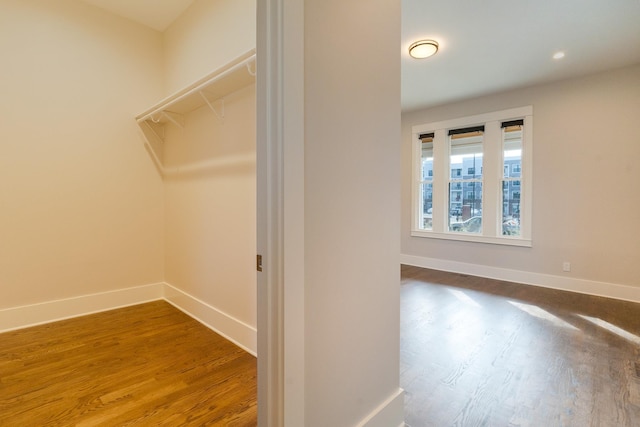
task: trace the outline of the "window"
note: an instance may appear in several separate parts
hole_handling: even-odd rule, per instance
[[[414,171],[412,236],[523,246],[531,246],[532,120],[532,107],[529,106],[463,118],[414,126]]]
[[[471,230],[464,222],[460,222],[461,218],[465,220],[478,215],[482,210],[482,174],[475,175],[475,170],[481,170],[483,151],[483,126],[478,127],[454,129],[448,130],[449,165],[451,171],[451,177],[449,181],[448,224],[448,232],[466,232],[481,233],[481,222]],[[463,176],[461,170],[466,170],[467,174]],[[462,185],[464,192],[458,190]]]
[[[502,179],[502,207],[501,226],[503,236],[520,236],[520,191],[519,193],[522,156],[522,129],[524,124],[524,120],[520,119],[518,120],[506,121],[501,123],[502,133],[502,141],[503,151],[502,160],[505,170],[511,169],[511,173],[505,174]]]

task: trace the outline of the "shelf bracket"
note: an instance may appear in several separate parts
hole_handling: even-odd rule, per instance
[[[152,118],[150,123],[149,120],[144,120],[144,123],[149,131],[154,135],[159,142],[163,143],[164,141],[164,128],[160,123],[159,125],[159,120]]]
[[[220,120],[224,119],[224,98],[222,98],[216,101],[210,101],[204,91],[199,91],[199,93],[203,99],[209,107],[215,114]],[[219,103],[219,106],[214,105]]]
[[[181,114],[169,111],[162,111],[161,113],[166,119],[182,129],[184,128],[185,120],[184,121],[184,116]]]
[[[252,71],[251,62],[247,62],[246,64],[247,70],[250,75],[254,77],[256,76],[256,62],[254,59],[253,64],[253,69]]]

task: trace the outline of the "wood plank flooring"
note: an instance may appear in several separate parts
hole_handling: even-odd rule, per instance
[[[6,333],[0,335],[0,426],[125,426],[129,425],[152,426],[256,426],[256,359],[252,356],[165,302],[157,301],[149,303]]]
[[[625,427],[640,426],[640,305],[632,303],[413,267],[403,266],[401,297],[401,385],[405,390],[405,420],[411,427],[434,426],[532,426]]]

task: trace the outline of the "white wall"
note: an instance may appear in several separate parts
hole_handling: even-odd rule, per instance
[[[256,127],[255,84],[224,97],[224,109],[219,111],[225,117],[219,118],[207,105],[187,115],[184,130],[169,124],[164,149],[165,166],[187,168],[195,171],[167,175],[165,179],[166,241],[165,271],[167,283],[210,306],[213,311],[238,327],[229,329],[215,322],[210,323],[217,331],[255,352],[256,304],[256,170],[255,153]],[[192,83],[255,47],[255,1],[198,0],[164,33],[166,77],[172,92]],[[249,344],[237,336],[245,333],[253,335]]]
[[[0,0],[0,94],[0,293],[0,309],[160,282],[163,278],[163,223],[162,184],[142,145],[133,117],[162,94],[162,77],[157,71],[162,65],[161,34],[77,1]]]
[[[173,93],[190,84],[256,46],[256,0],[196,0],[164,33],[164,54],[165,90],[167,94]]]
[[[305,426],[352,426],[363,420],[387,400],[399,396],[399,300],[400,70],[400,2],[327,0],[306,0],[305,5],[305,84],[304,176],[305,194],[305,280]],[[401,423],[401,414],[395,413],[395,426]],[[376,47],[372,49],[353,49],[359,45]]]
[[[255,86],[251,85],[225,98],[225,118],[220,119],[206,106],[188,115],[184,131],[175,127],[169,128],[165,145],[165,163],[168,168],[192,168],[193,172],[170,174],[165,177],[166,249],[165,271],[167,283],[205,302],[230,316],[255,328],[256,324],[256,227],[255,98]]]
[[[630,67],[585,77],[487,96],[403,115],[402,186],[402,254],[430,260],[426,264],[443,265],[447,262],[462,263],[453,269],[469,264],[487,267],[478,269],[499,275],[502,269],[524,272],[520,277],[548,280],[548,285],[566,283],[565,287],[592,293],[623,295],[638,299],[640,292],[627,292],[618,285],[639,288],[640,230],[640,193],[637,187],[637,177],[640,170],[640,140],[636,125],[640,112],[640,64]],[[435,240],[410,236],[411,178],[411,126],[419,124],[505,109],[532,104],[534,113],[533,201],[532,248],[522,248],[485,244]],[[562,272],[562,261],[571,262],[571,272]]]

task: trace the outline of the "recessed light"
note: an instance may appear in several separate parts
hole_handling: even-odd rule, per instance
[[[410,56],[417,59],[421,59],[429,57],[435,54],[438,50],[439,46],[438,42],[431,40],[420,40],[420,41],[413,42],[409,48],[409,52]]]
[[[559,60],[565,57],[565,52],[561,51],[560,51],[553,53],[553,59]]]

